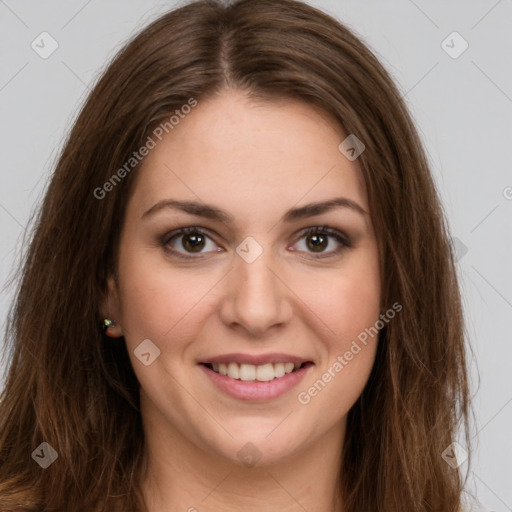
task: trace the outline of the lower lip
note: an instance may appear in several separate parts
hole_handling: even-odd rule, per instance
[[[214,371],[203,364],[199,364],[201,368],[219,389],[229,395],[237,399],[250,401],[267,400],[275,398],[283,394],[293,388],[301,381],[308,370],[313,364],[309,363],[301,368],[278,378],[266,382],[254,381],[244,381],[230,378]]]

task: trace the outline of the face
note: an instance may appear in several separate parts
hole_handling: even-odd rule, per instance
[[[116,320],[115,334],[124,335],[134,370],[141,385],[141,405],[145,427],[222,460],[240,463],[247,451],[258,449],[262,464],[275,462],[322,442],[328,434],[342,435],[347,413],[362,392],[374,362],[377,338],[362,344],[360,335],[379,319],[380,281],[377,244],[370,217],[365,186],[357,160],[349,161],[337,148],[347,136],[334,122],[309,105],[295,101],[251,104],[243,93],[231,91],[200,103],[149,152],[138,172],[127,208],[120,244],[117,284],[111,279],[107,313]],[[171,201],[189,203],[181,208]],[[340,199],[328,209],[326,202]]]

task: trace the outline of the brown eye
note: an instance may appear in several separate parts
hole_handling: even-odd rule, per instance
[[[166,250],[179,257],[186,258],[193,258],[193,256],[187,256],[187,254],[196,254],[200,255],[209,252],[217,252],[220,250],[209,236],[201,229],[197,227],[190,227],[177,230],[164,236],[162,240],[162,244]],[[209,244],[212,250],[203,250],[208,248]]]
[[[185,250],[195,252],[200,252],[204,248],[205,244],[205,239],[204,235],[197,233],[192,233],[188,234],[182,235],[182,242],[181,244]]]
[[[324,235],[320,234],[314,234],[310,235],[307,235],[308,242],[307,244],[309,248],[315,252],[320,252],[324,250],[328,245],[328,237]]]
[[[321,258],[328,257],[337,255],[346,249],[352,247],[352,245],[348,237],[337,230],[330,228],[326,225],[321,227],[314,227],[310,228],[302,235],[301,240],[305,239],[306,243],[305,244],[306,248],[304,252],[315,253],[319,255],[312,257]],[[325,251],[331,244],[332,246],[331,240],[335,241],[333,250]],[[335,248],[337,243],[338,248]]]

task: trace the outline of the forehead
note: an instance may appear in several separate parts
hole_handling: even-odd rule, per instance
[[[218,204],[239,216],[260,209],[271,210],[274,206],[307,203],[341,195],[358,202],[367,210],[365,185],[357,161],[350,162],[337,148],[346,135],[335,120],[309,104],[293,100],[286,100],[266,102],[250,101],[246,94],[236,91],[228,91],[218,96],[201,102],[180,120],[155,146],[144,159],[142,167],[138,169],[132,203],[139,213],[163,198],[179,198]]]

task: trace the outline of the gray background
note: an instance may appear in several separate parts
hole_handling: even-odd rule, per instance
[[[421,133],[443,201],[456,247],[470,341],[474,351],[472,375],[477,421],[473,432],[476,451],[468,488],[482,503],[473,510],[512,511],[511,461],[512,389],[510,321],[512,317],[512,172],[508,155],[512,140],[512,0],[434,1],[423,0],[359,1],[314,0],[309,2],[343,21],[369,45],[398,83]],[[1,135],[0,224],[0,280],[3,285],[22,248],[22,232],[41,196],[66,133],[91,84],[126,39],[161,14],[178,4],[174,1],[30,1],[0,0],[1,55],[0,82]],[[58,42],[58,48],[47,60],[40,57],[30,45],[45,30]],[[451,58],[441,44],[455,30],[470,44],[458,58]],[[4,324],[13,289],[5,289],[0,297],[0,320]],[[452,36],[446,40],[452,53],[461,51],[461,41]],[[4,378],[6,368],[0,368],[0,378]]]

